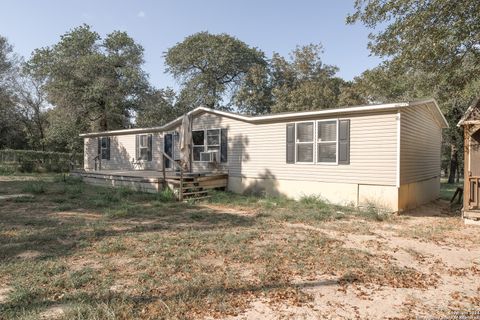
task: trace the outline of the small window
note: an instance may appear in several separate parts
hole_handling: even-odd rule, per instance
[[[137,143],[136,157],[138,161],[139,160],[152,161],[152,134],[143,134],[141,135],[136,135]]]
[[[327,121],[320,121],[316,123],[318,124],[317,131],[317,163],[337,163],[337,120],[329,120]]]
[[[211,130],[207,130],[207,151],[217,151],[217,153],[220,149],[220,130],[218,129],[215,129]]]
[[[142,160],[147,160],[148,158],[149,149],[148,146],[148,136],[146,135],[140,135],[139,138],[139,159]]]
[[[306,122],[304,123],[297,123],[296,128],[296,162],[305,163],[313,163],[314,159],[314,122]]]
[[[109,158],[109,144],[108,137],[101,137],[101,159],[104,160],[108,160]]]
[[[200,157],[200,153],[205,151],[205,133],[202,129],[198,131],[192,131],[193,151],[193,161],[201,161]]]

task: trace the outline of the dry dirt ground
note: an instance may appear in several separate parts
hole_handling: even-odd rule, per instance
[[[470,311],[480,313],[480,226],[466,226],[445,201],[438,201],[400,216],[388,216],[329,205],[314,199],[297,202],[275,199],[219,195],[207,203],[181,204],[157,196],[86,186],[77,181],[49,180],[32,183],[30,178],[0,180],[0,195],[5,196],[26,193],[32,196],[0,200],[0,319],[299,319],[412,319],[453,316]]]
[[[307,304],[300,306],[278,303],[273,306],[266,300],[255,300],[248,310],[230,319],[407,319],[424,317],[429,320],[434,316],[443,317],[474,314],[470,319],[480,319],[480,227],[465,226],[458,217],[452,217],[444,213],[449,211],[449,204],[441,201],[416,209],[392,221],[374,225],[358,225],[359,221],[337,222],[329,222],[320,227],[315,227],[298,223],[285,223],[286,228],[313,230],[339,240],[343,247],[362,250],[399,267],[413,269],[423,274],[428,275],[427,279],[418,279],[420,285],[413,288],[407,284],[404,286],[394,282],[400,279],[388,279],[383,283],[357,283],[353,281],[347,285],[334,276],[322,274],[306,283],[301,279],[303,290],[314,298]],[[432,281],[424,286],[422,281]]]

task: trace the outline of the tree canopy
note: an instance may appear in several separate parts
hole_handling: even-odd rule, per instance
[[[437,99],[450,124],[450,128],[445,135],[445,140],[450,144],[452,169],[454,174],[457,160],[463,141],[461,132],[456,128],[456,124],[465,110],[480,90],[480,22],[479,18],[480,2],[475,0],[355,0],[355,12],[347,17],[347,23],[360,22],[373,29],[370,39],[369,47],[372,53],[385,58],[386,62],[381,66],[366,72],[357,80],[357,88],[363,88],[363,94],[386,98],[400,96],[409,99],[425,96],[432,96]],[[452,174],[449,180],[452,182]]]
[[[17,112],[15,102],[15,92],[12,83],[12,79],[18,68],[18,61],[13,52],[12,46],[8,42],[6,38],[0,35],[0,148],[21,148],[27,143],[27,139],[25,133],[22,129],[21,124],[21,118],[19,113]]]
[[[176,94],[173,89],[168,88],[166,89],[150,89],[144,96],[143,101],[137,112],[136,125],[140,127],[154,127],[163,125],[187,111],[178,107],[175,103]]]
[[[133,114],[138,108],[142,100],[144,92],[148,89],[148,77],[142,68],[143,60],[143,48],[124,32],[116,31],[109,34],[103,39],[87,25],[82,25],[62,35],[59,42],[53,46],[35,50],[31,58],[27,63],[26,70],[30,76],[36,79],[44,79],[42,86],[48,100],[56,109],[49,113],[52,119],[48,132],[50,136],[49,140],[55,139],[58,145],[67,149],[78,148],[78,134],[87,131],[107,130],[125,128],[130,125]]]
[[[391,70],[401,74],[407,73],[412,75],[427,74],[430,79],[430,90],[440,101],[452,104],[452,100],[462,99],[462,95],[470,85],[478,80],[480,68],[480,22],[478,14],[480,10],[480,2],[475,0],[427,0],[423,1],[415,0],[356,0],[354,13],[348,16],[347,22],[351,23],[360,22],[376,30],[370,34],[369,49],[375,54],[387,59]],[[386,24],[385,28],[380,27]]]
[[[227,34],[211,34],[207,32],[200,32],[187,37],[166,52],[165,57],[167,69],[182,85],[180,96],[183,104],[194,106],[202,105],[218,109],[229,109],[231,101],[224,101],[225,97],[233,95],[251,68],[266,66],[264,53]]]
[[[46,79],[43,88],[46,92],[49,101],[58,108],[64,108],[66,112],[74,113],[81,119],[86,119],[85,128],[92,130],[106,130],[126,127],[130,121],[131,112],[137,108],[143,93],[148,87],[147,74],[142,70],[143,58],[143,48],[124,32],[115,31],[109,34],[102,40],[98,33],[91,30],[89,26],[83,25],[72,30],[61,36],[61,40],[51,47],[36,49],[28,63],[28,72],[35,77],[42,77]]]
[[[311,44],[303,46],[299,46],[292,51],[288,59],[277,53],[273,54],[266,67],[251,68],[235,97],[236,104],[241,112],[252,114],[277,113],[277,112],[315,110],[338,107],[342,103],[358,103],[360,99],[354,99],[352,94],[347,101],[347,95],[342,96],[342,92],[349,87],[349,83],[335,76],[338,70],[336,66],[324,64],[321,58],[323,52],[321,44]]]

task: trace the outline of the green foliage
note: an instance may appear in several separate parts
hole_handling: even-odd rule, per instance
[[[267,67],[257,66],[250,69],[235,96],[235,101],[240,111],[250,114],[261,114],[275,112],[315,110],[338,107],[342,103],[359,104],[359,99],[352,94],[342,94],[343,90],[349,88],[350,84],[334,76],[339,69],[334,66],[324,64],[321,59],[322,49],[321,45],[310,44],[305,46],[299,47],[292,51],[289,61],[275,52]]]
[[[264,53],[227,34],[211,34],[207,32],[200,32],[187,37],[168,50],[165,56],[167,71],[182,83],[182,91],[180,95],[181,103],[186,106],[196,106],[203,105],[213,108],[227,108],[229,103],[222,103],[225,95],[236,91],[247,73],[253,67],[266,65]]]
[[[164,202],[170,202],[175,200],[175,196],[172,190],[168,188],[165,188],[158,193],[157,198],[159,201]]]
[[[25,144],[27,139],[24,131],[22,130],[21,117],[17,111],[15,105],[15,97],[11,82],[12,75],[15,73],[18,63],[17,59],[13,53],[13,48],[8,42],[6,38],[0,35],[0,148],[18,148]]]
[[[168,88],[164,90],[157,90],[153,89],[144,95],[143,101],[137,112],[136,123],[137,127],[150,127],[161,126],[178,117],[185,112],[190,110],[185,110],[179,107],[179,104],[175,105],[175,92],[171,89]]]
[[[436,73],[448,73],[449,76],[454,74],[456,69],[467,62],[473,69],[466,72],[473,76],[480,66],[474,62],[478,59],[480,26],[478,22],[478,14],[480,10],[480,3],[475,0],[429,0],[425,1],[409,0],[390,1],[378,0],[355,0],[355,12],[347,17],[347,23],[363,22],[367,27],[374,29],[378,26],[387,23],[386,27],[370,35],[371,40],[369,47],[372,53],[384,57],[390,57],[399,62],[410,65],[410,69]]]
[[[310,195],[301,197],[298,201],[281,196],[238,195],[227,192],[212,192],[209,202],[230,206],[235,206],[250,207],[256,209],[261,210],[261,216],[266,219],[271,218],[281,221],[309,223],[319,222],[341,219],[348,219],[354,217],[361,217],[368,220],[379,221],[383,221],[389,219],[391,214],[371,204],[364,208],[356,208],[352,206],[341,206],[330,203],[318,195]]]
[[[82,166],[83,160],[83,154],[77,154],[73,155],[69,153],[36,151],[32,150],[20,150],[2,149],[0,152],[0,163],[5,166],[8,165],[10,169],[3,171],[16,171],[32,173],[33,172],[69,172],[71,163],[75,164],[76,167]]]
[[[114,129],[127,127],[131,113],[137,109],[141,101],[142,95],[148,87],[147,76],[141,67],[143,63],[143,48],[124,32],[115,31],[109,34],[103,39],[87,25],[82,25],[62,35],[58,43],[50,47],[35,50],[31,58],[28,62],[26,70],[35,77],[47,79],[43,86],[47,94],[49,102],[56,106],[50,113],[52,126],[47,133],[47,139],[54,141],[60,141],[62,147],[72,150],[78,148],[78,134],[85,131]],[[62,141],[61,136],[67,137]]]
[[[347,23],[360,22],[376,31],[370,35],[371,40],[369,47],[372,53],[387,59],[384,65],[366,72],[357,80],[360,93],[375,100],[383,100],[389,97],[402,97],[406,100],[433,95],[439,103],[450,125],[449,129],[445,131],[444,140],[449,147],[444,149],[445,156],[450,158],[452,171],[449,181],[453,182],[453,174],[457,163],[461,160],[463,145],[462,133],[456,125],[464,112],[480,91],[480,41],[478,37],[480,30],[479,18],[480,2],[475,0],[429,0],[425,1],[407,0],[392,1],[374,0],[355,0],[355,13],[347,17]]]
[[[337,67],[323,64],[321,59],[322,49],[321,45],[310,44],[302,47],[298,47],[292,51],[290,62],[276,53],[273,57],[271,62],[272,66],[273,86],[272,91],[274,98],[273,112],[316,110],[337,107],[340,90],[343,80],[333,77],[338,70]]]
[[[271,72],[269,66],[257,65],[252,67],[246,75],[242,83],[234,97],[234,101],[240,112],[253,115],[266,114],[271,112],[271,108],[274,102],[274,98],[272,94],[272,83]]]
[[[8,165],[0,164],[0,175],[4,176],[7,175],[11,175],[17,172],[16,168],[17,166]]]

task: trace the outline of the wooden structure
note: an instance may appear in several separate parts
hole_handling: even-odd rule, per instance
[[[160,192],[165,188],[171,189],[178,200],[194,200],[208,198],[208,192],[213,189],[223,189],[227,187],[228,174],[222,173],[217,173],[207,172],[191,174],[186,172],[182,178],[177,173],[167,172],[165,179],[161,172],[148,170],[128,171],[114,170],[88,171],[79,170],[71,172],[71,175],[81,177],[86,183],[96,185],[114,187],[125,187],[140,191],[154,193]]]
[[[475,219],[480,219],[480,96],[467,110],[465,114],[457,125],[463,127],[464,133],[464,190],[463,213],[464,218]]]
[[[167,154],[163,153],[164,160],[162,163],[167,159],[175,164],[176,170],[166,170],[164,165],[160,171],[150,170],[99,170],[91,171],[79,170],[70,172],[72,175],[81,177],[87,183],[98,185],[114,187],[127,187],[135,190],[154,193],[162,191],[166,188],[170,189],[179,201],[204,199],[209,197],[208,191],[214,189],[226,189],[228,181],[228,174],[223,172],[187,172],[175,161]]]

